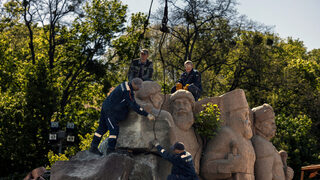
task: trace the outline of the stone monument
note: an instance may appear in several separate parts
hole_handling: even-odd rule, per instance
[[[136,102],[147,111],[155,115],[155,121],[150,121],[146,118],[137,114],[133,111],[130,112],[127,119],[119,123],[120,131],[116,148],[133,150],[135,154],[134,157],[135,163],[129,179],[132,180],[148,179],[159,180],[165,179],[170,174],[171,168],[171,163],[153,154],[145,154],[145,152],[156,152],[156,148],[151,150],[149,142],[153,140],[156,137],[164,148],[170,148],[170,131],[173,121],[171,114],[163,109],[160,111],[161,106],[163,102],[163,96],[161,93],[161,89],[160,85],[152,81],[144,81],[141,89],[136,92]]]
[[[194,122],[193,109],[195,101],[193,95],[189,91],[183,90],[178,90],[170,96],[170,108],[171,112],[174,122],[170,130],[170,139],[171,145],[178,141],[183,142],[187,151],[192,155],[194,162],[195,168],[197,173],[199,173],[200,161],[202,150],[202,141],[200,137],[196,135],[193,126]]]
[[[120,122],[119,125],[121,129],[119,135],[117,143],[117,148],[126,148],[138,150],[144,150],[149,149],[149,142],[153,140],[156,137],[165,148],[170,148],[169,134],[169,130],[172,125],[173,121],[172,117],[170,113],[164,110],[159,111],[163,100],[161,93],[161,89],[160,85],[155,82],[151,81],[144,81],[141,89],[136,92],[136,102],[147,111],[155,115],[157,120],[153,121],[149,121],[146,117],[139,115],[133,111],[130,112],[126,120]]]
[[[272,107],[267,104],[263,104],[263,105],[252,109],[254,116],[254,126],[255,134],[252,139],[252,142],[256,153],[255,172],[256,176],[256,180],[291,180],[293,177],[293,169],[287,166],[286,160],[287,158],[287,152],[283,151],[278,152],[274,145],[269,140],[274,137],[276,133],[275,115]]]
[[[252,144],[250,140],[252,136],[249,107],[243,90],[237,89],[220,96],[221,100],[221,114],[223,120],[225,121],[215,137],[208,142],[201,165],[201,177],[207,180],[224,179],[250,180],[254,180],[254,171],[255,153]]]
[[[287,166],[287,153],[283,151],[278,152],[270,141],[275,135],[276,130],[274,113],[272,108],[268,103],[250,110],[243,90],[239,89],[230,92],[218,97],[211,97],[195,102],[193,95],[187,90],[179,90],[170,95],[162,96],[160,84],[150,81],[144,81],[141,89],[136,92],[136,100],[139,105],[156,116],[156,121],[151,121],[131,110],[126,120],[119,122],[120,132],[118,137],[117,148],[133,151],[129,154],[112,154],[101,156],[95,155],[87,151],[82,151],[68,161],[62,162],[56,162],[51,171],[53,180],[70,179],[105,179],[142,180],[164,180],[171,172],[171,163],[155,155],[155,148],[151,149],[149,142],[157,138],[162,146],[167,149],[177,141],[183,142],[187,151],[192,155],[196,171],[203,180],[214,180],[218,179],[231,180],[293,180],[293,169]],[[221,127],[217,132],[216,136],[209,140],[204,149],[202,140],[195,132],[193,127],[194,121],[194,115],[204,109],[203,105],[209,103],[217,104],[220,110]],[[106,141],[99,146],[101,151],[105,152]]]
[[[107,180],[127,180],[132,169],[134,164],[134,160],[128,156],[114,153],[104,157],[93,154],[88,151],[82,151],[68,161],[58,161],[52,166],[50,180],[88,180],[92,179]]]

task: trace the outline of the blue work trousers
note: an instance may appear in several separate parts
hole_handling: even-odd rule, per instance
[[[116,145],[117,139],[119,132],[119,130],[118,121],[109,114],[108,113],[105,109],[104,106],[101,111],[99,126],[96,132],[97,133],[101,135],[103,135],[109,130],[108,149],[114,150]]]

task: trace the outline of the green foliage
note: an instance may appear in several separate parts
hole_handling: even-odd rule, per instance
[[[116,62],[107,61],[104,55],[111,41],[119,35],[124,29],[127,8],[119,1],[88,1],[88,4],[82,7],[76,7],[84,10],[79,14],[75,14],[76,22],[65,25],[62,21],[64,13],[52,23],[48,21],[43,22],[45,26],[39,26],[41,18],[34,17],[40,14],[35,14],[30,26],[33,33],[33,46],[35,54],[35,62],[32,61],[30,42],[30,35],[24,21],[21,9],[22,1],[9,1],[0,17],[0,112],[0,161],[6,163],[0,163],[0,176],[4,177],[15,172],[25,173],[39,166],[44,166],[57,160],[74,155],[79,149],[78,145],[66,148],[65,154],[58,155],[53,151],[48,154],[50,149],[54,149],[48,142],[50,121],[59,121],[61,127],[65,128],[67,122],[74,122],[76,126],[76,133],[80,136],[93,132],[92,128],[95,122],[99,119],[100,107],[108,89],[118,83],[113,67]],[[45,6],[44,1],[39,1],[37,5],[32,2],[30,6],[33,10],[36,5]],[[55,18],[58,11],[48,11]]]
[[[79,135],[80,141],[79,147],[81,151],[86,150],[88,150],[90,147],[94,134],[90,134],[88,133],[84,136]],[[109,130],[102,138],[101,143],[109,136]],[[97,125],[94,126],[96,130],[97,126]]]
[[[81,151],[86,150],[88,150],[90,147],[90,145],[92,141],[94,134],[86,133],[88,134],[83,135],[85,136],[79,135],[80,140],[79,147]],[[94,131],[98,128],[98,122],[96,122],[95,121],[94,126],[91,127],[91,130]],[[107,135],[108,137],[108,133],[107,132],[105,136]]]
[[[88,133],[83,136],[80,134],[78,135],[80,140],[79,141],[79,148],[77,149],[74,147],[68,147],[64,152],[64,153],[55,154],[54,152],[50,150],[48,153],[48,159],[50,164],[51,165],[46,168],[50,168],[56,161],[66,161],[70,159],[67,157],[70,157],[76,154],[77,151],[81,151],[88,150],[90,147],[94,133]],[[91,127],[91,131],[95,131],[98,127],[98,122],[96,121],[93,126],[89,126]],[[101,142],[103,142],[109,135],[109,130],[102,138]]]
[[[83,136],[79,135],[80,140],[80,144],[79,147],[81,151],[86,150],[88,150],[90,147],[91,141],[92,143],[93,135],[88,133],[86,134],[84,135],[86,136]]]
[[[220,125],[220,111],[217,105],[215,104],[210,103],[203,105],[204,109],[200,113],[196,115],[195,122],[195,128],[197,133],[208,140],[215,136],[218,129],[219,129]]]
[[[129,64],[136,53],[138,47],[145,47],[150,49],[150,58],[154,65],[154,79],[167,91],[173,86],[183,70],[183,62],[190,58],[194,63],[195,68],[202,72],[203,97],[220,95],[237,88],[244,89],[250,107],[258,106],[264,103],[269,103],[277,113],[278,135],[274,140],[274,144],[279,148],[287,150],[289,154],[289,164],[298,172],[299,166],[319,163],[320,119],[320,59],[320,49],[315,49],[308,52],[302,41],[289,38],[283,39],[254,23],[243,21],[236,23],[234,4],[229,4],[224,1],[192,1],[193,3],[179,1],[169,11],[169,23],[170,33],[163,39],[157,22],[153,21],[147,28],[144,39],[139,42],[147,16],[142,13],[133,14],[126,28],[127,6],[118,0],[67,1],[69,6],[58,6],[58,10],[46,7],[44,1],[30,1],[30,14],[34,14],[34,18],[30,19],[31,37],[23,15],[23,0],[10,0],[1,10],[0,21],[0,160],[0,176],[7,176],[12,179],[37,167],[51,164],[58,160],[66,159],[80,150],[88,149],[100,115],[100,107],[110,88],[125,80]],[[75,123],[79,141],[73,146],[66,148],[64,154],[56,154],[48,141],[49,125],[50,121],[59,121],[63,128],[70,121]],[[205,139],[211,138],[219,126],[220,112],[216,105],[208,105],[196,118],[196,130]],[[165,73],[159,51],[160,40],[165,40],[161,47],[164,62]],[[32,37],[35,57],[33,61],[30,45]],[[37,7],[42,7],[41,13],[31,12]],[[77,10],[72,19],[64,18]],[[47,17],[53,17],[54,21],[50,21]],[[52,0],[61,5],[59,0]]]
[[[46,169],[50,169],[55,162],[58,161],[68,161],[69,159],[69,157],[74,156],[78,150],[76,150],[76,147],[72,146],[71,147],[67,147],[65,151],[63,152],[65,153],[59,153],[57,154],[55,153],[51,150],[50,149],[47,155],[47,158],[49,162],[49,165],[47,165]]]
[[[142,13],[138,13],[136,14],[132,14],[131,17],[130,25],[126,28],[126,33],[113,41],[112,44],[116,53],[118,61],[123,62],[127,65],[129,65],[132,60],[139,57],[139,54],[136,49],[137,47],[140,48],[140,46],[144,48],[148,48],[149,41],[150,41],[148,37],[147,37],[143,39],[139,39],[143,32],[143,29],[144,23],[147,19],[147,16]],[[138,41],[140,40],[141,42]]]
[[[1,97],[6,99],[1,99],[1,106],[2,112],[0,116],[0,128],[1,140],[0,144],[1,154],[1,161],[8,162],[2,165],[3,167],[1,173],[8,172],[14,167],[16,172],[24,172],[22,171],[33,169],[34,164],[45,164],[46,160],[42,158],[35,158],[38,157],[42,157],[46,156],[46,152],[49,148],[47,141],[50,120],[52,115],[55,110],[55,96],[56,92],[49,80],[47,74],[45,65],[39,63],[37,66],[26,66],[24,70],[25,75],[23,81],[26,85],[21,87],[24,91],[13,94],[9,89],[5,92],[1,92]],[[19,69],[19,73],[21,73],[21,69]]]
[[[312,131],[313,125],[311,120],[308,116],[304,115],[298,115],[297,117],[287,116],[283,114],[276,115],[277,134],[275,138],[273,138],[272,142],[279,150],[282,149],[288,152],[288,165],[293,168],[298,175],[302,166],[306,166],[312,164],[320,164],[320,153],[318,148],[319,142],[317,138],[310,133]],[[296,175],[295,179],[299,179],[299,176]]]
[[[67,161],[69,160],[66,156],[65,154],[58,154],[60,155],[54,154],[54,152],[50,150],[48,153],[48,157],[50,165],[50,167],[57,161]]]

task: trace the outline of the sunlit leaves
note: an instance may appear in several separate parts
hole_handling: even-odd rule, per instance
[[[199,135],[208,140],[215,136],[221,124],[220,119],[220,110],[216,104],[209,103],[202,106],[205,108],[196,116],[195,121],[195,129],[199,134]]]
[[[309,165],[311,161],[315,163],[320,161],[319,156],[320,154],[317,148],[318,142],[316,138],[310,133],[314,127],[312,122],[310,118],[305,115],[299,115],[295,117],[291,116],[287,116],[283,114],[276,115],[277,132],[276,137],[272,141],[279,150],[282,149],[288,152],[289,161],[288,164],[296,170],[294,171],[299,171],[302,166]]]

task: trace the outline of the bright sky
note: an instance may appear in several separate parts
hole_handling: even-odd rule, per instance
[[[275,26],[273,31],[283,38],[290,37],[303,41],[305,46],[310,50],[315,49],[320,49],[320,0],[238,0],[239,4],[237,8],[240,14],[245,14],[248,18],[263,24],[271,26]],[[128,4],[129,13],[143,12],[147,14],[150,6],[151,0],[122,0],[124,4]],[[160,1],[165,1],[163,0],[154,0],[152,12],[154,12],[159,6]]]

